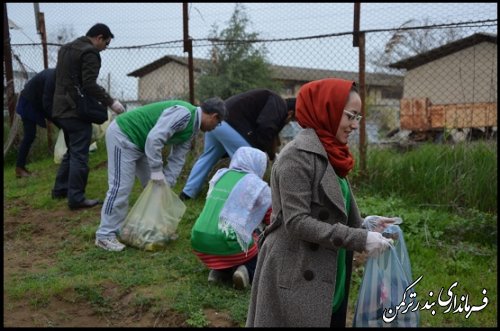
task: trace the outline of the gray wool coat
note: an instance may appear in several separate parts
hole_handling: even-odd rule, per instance
[[[346,292],[341,311],[336,313],[336,324],[345,325],[345,315],[352,264],[353,251],[364,251],[368,230],[360,229],[362,221],[355,200],[351,192],[351,205],[348,218],[346,213],[341,189],[334,171],[329,162],[322,144],[313,129],[305,129],[282,150],[272,169],[271,179],[272,197],[272,210],[271,223],[266,230],[265,238],[260,249],[251,291],[251,298],[246,323],[246,327],[330,327],[337,266],[337,254],[339,248],[347,248],[347,269]]]

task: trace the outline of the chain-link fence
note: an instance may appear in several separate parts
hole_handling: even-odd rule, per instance
[[[360,4],[360,31],[354,31],[354,4],[336,3],[283,4],[269,3],[265,4],[243,4],[248,32],[257,34],[251,45],[264,48],[272,79],[279,84],[279,93],[285,97],[296,95],[300,86],[309,81],[329,77],[347,78],[359,82],[363,76],[366,90],[364,116],[359,135],[353,138],[355,143],[364,136],[368,144],[396,141],[455,141],[496,138],[497,116],[497,5],[493,3],[473,4],[454,3],[442,4]],[[209,38],[211,32],[225,29],[236,8],[236,4],[188,4],[188,18],[183,17],[183,3],[88,4],[39,4],[39,10],[43,15],[47,42],[46,53],[37,33],[33,4],[19,4],[7,3],[14,90],[17,95],[29,78],[44,68],[44,58],[49,67],[55,67],[59,46],[84,34],[96,21],[108,24],[115,36],[109,48],[101,53],[102,66],[98,83],[130,109],[143,104],[163,99],[178,98],[189,100],[190,92],[188,55],[184,50],[183,33],[185,18],[192,43],[193,71],[195,95],[199,79],[217,59],[214,49],[215,41]],[[7,88],[6,65],[4,60],[4,128],[9,114]],[[298,128],[292,124],[283,130],[282,137],[285,142],[295,134]],[[352,46],[360,34],[364,37],[364,47]],[[144,12],[151,13],[146,17],[140,16]]]

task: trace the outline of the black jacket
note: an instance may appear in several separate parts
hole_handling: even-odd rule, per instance
[[[56,69],[56,84],[53,105],[53,118],[65,118],[78,117],[75,102],[77,93],[75,85],[79,85],[85,90],[88,95],[92,96],[102,103],[109,106],[113,103],[113,99],[101,86],[96,83],[101,65],[101,60],[98,49],[94,47],[89,38],[84,36],[62,46],[58,53],[58,57]]]
[[[275,155],[276,141],[279,133],[285,125],[288,112],[285,100],[273,91],[266,89],[256,89],[235,95],[225,100],[225,103],[227,111],[226,122],[243,136],[251,146],[259,149],[267,153],[270,159],[274,160]]]
[[[44,117],[51,121],[52,121],[52,113],[53,99],[55,87],[55,69],[45,69],[37,74],[26,83],[20,94],[22,96],[30,102],[35,111],[39,112]]]

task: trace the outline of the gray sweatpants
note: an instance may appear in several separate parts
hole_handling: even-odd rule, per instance
[[[150,179],[150,170],[146,155],[134,144],[127,137],[121,130],[114,120],[106,130],[105,140],[106,144],[108,160],[108,189],[101,212],[101,220],[100,225],[96,232],[96,238],[100,239],[117,237],[119,231],[128,213],[129,201],[129,196],[134,185],[136,175],[144,188]]]

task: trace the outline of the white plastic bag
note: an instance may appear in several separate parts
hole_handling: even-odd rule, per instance
[[[120,241],[127,245],[148,251],[154,251],[164,248],[168,242],[177,238],[176,229],[186,209],[185,205],[171,189],[168,185],[158,185],[151,181],[146,186],[127,216],[119,234]]]
[[[94,141],[96,141],[104,137],[106,131],[110,123],[113,121],[114,117],[112,112],[108,110],[108,120],[103,123],[99,125],[94,123],[92,124],[93,128],[92,139]]]
[[[93,151],[97,150],[97,146],[96,141],[104,137],[106,130],[113,118],[108,109],[108,120],[100,125],[92,123],[92,142],[89,148],[89,152],[93,152]],[[67,150],[67,147],[64,138],[63,130],[60,128],[58,135],[56,143],[54,147],[54,163],[59,164],[61,163],[64,156]]]
[[[56,143],[54,147],[54,163],[59,164],[61,163],[65,153],[66,153],[67,149],[67,147],[65,143],[63,131],[64,130],[60,129],[58,135],[58,137]]]

